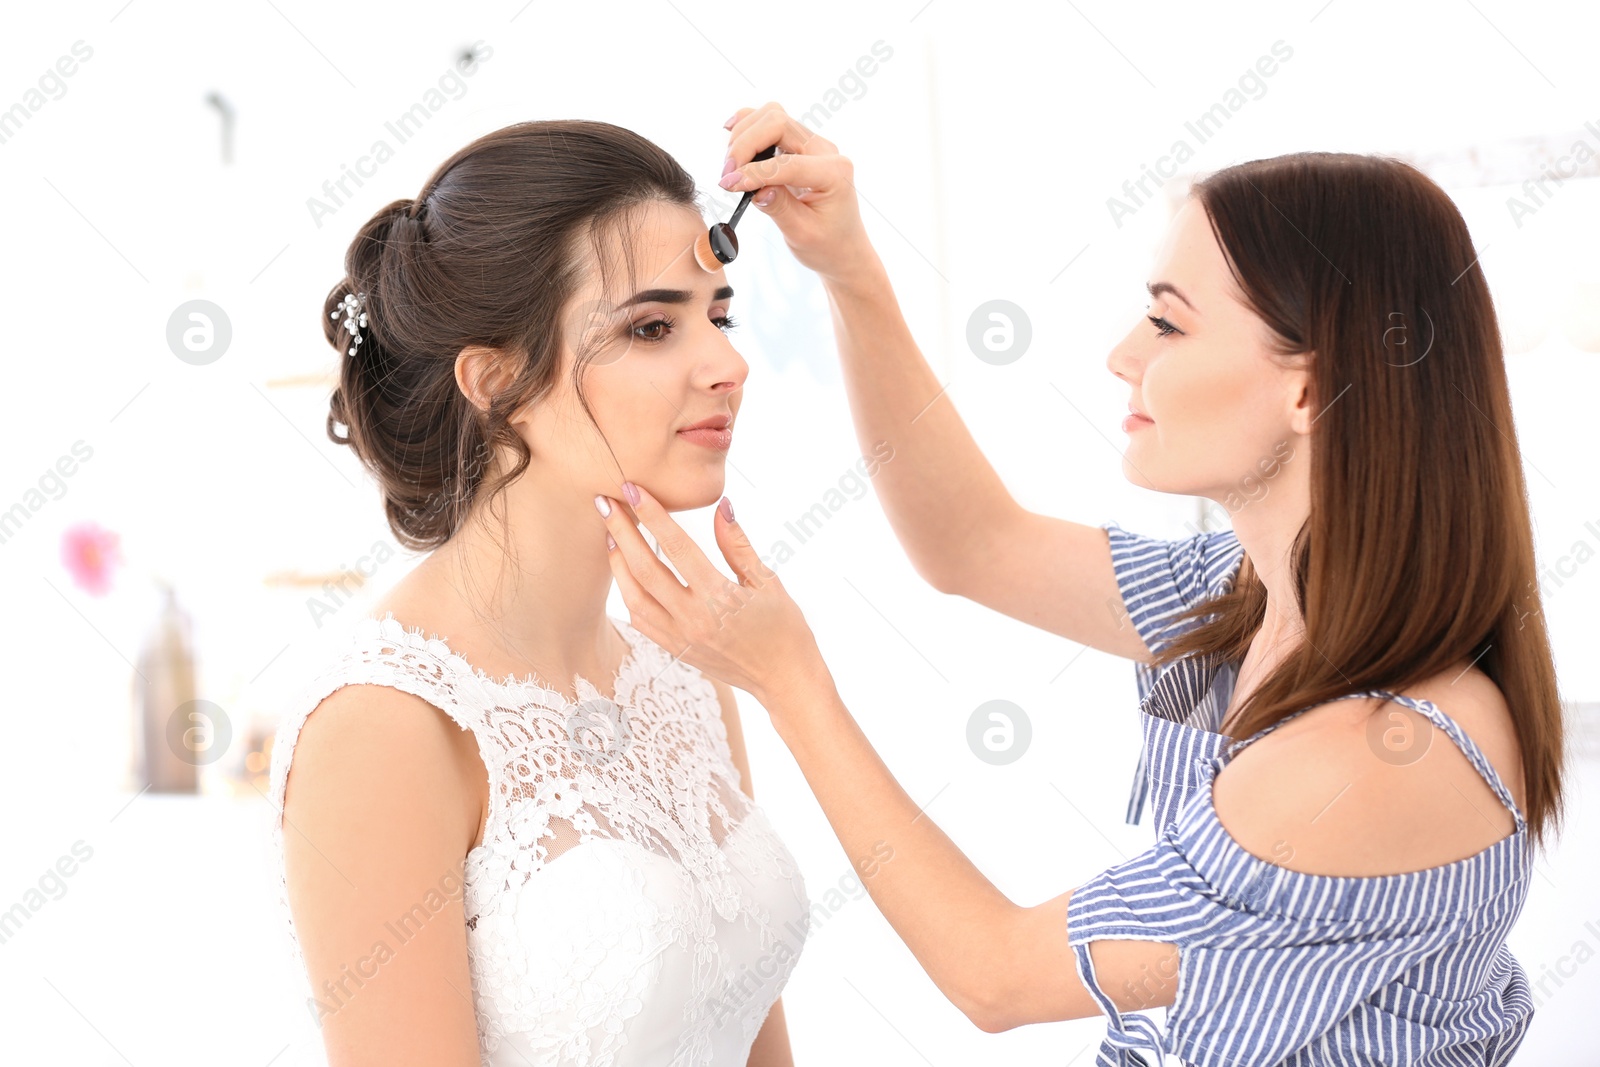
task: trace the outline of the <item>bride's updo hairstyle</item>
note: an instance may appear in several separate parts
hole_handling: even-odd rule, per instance
[[[357,232],[345,256],[346,276],[329,291],[322,314],[323,333],[340,355],[339,381],[330,398],[327,431],[331,441],[351,446],[383,491],[387,521],[399,543],[418,552],[438,548],[458,530],[482,495],[490,501],[531,463],[531,452],[507,418],[551,392],[561,367],[564,310],[591,263],[604,279],[605,242],[614,236],[629,261],[633,211],[657,200],[699,211],[693,179],[666,151],[631,131],[599,121],[561,120],[516,123],[488,134],[465,146],[437,169],[417,198],[396,200],[373,215]],[[505,383],[485,409],[477,408],[456,385],[455,364],[461,349],[474,344],[496,349],[512,362]],[[339,306],[350,293],[365,293],[367,324],[353,355]],[[513,467],[486,486],[499,445],[518,457]],[[584,351],[573,367],[573,384],[586,413],[593,417],[581,387]]]

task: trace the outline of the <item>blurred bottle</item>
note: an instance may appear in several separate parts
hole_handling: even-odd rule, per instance
[[[203,761],[185,740],[195,737],[196,725],[187,721],[181,709],[195,707],[195,675],[191,621],[176,601],[174,588],[161,581],[161,606],[142,644],[139,656],[139,669],[145,679],[136,701],[141,727],[141,756],[137,788],[150,787],[153,792],[198,793],[198,764]]]

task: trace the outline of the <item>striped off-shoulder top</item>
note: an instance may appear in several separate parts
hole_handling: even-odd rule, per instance
[[[1137,822],[1147,803],[1153,812],[1157,840],[1149,850],[1088,880],[1071,897],[1066,925],[1078,973],[1109,1019],[1096,1064],[1103,1067],[1157,1064],[1166,1054],[1195,1067],[1407,1064],[1428,1067],[1504,1064],[1517,1049],[1534,1010],[1524,972],[1504,943],[1526,899],[1534,856],[1525,819],[1493,766],[1459,725],[1434,703],[1378,689],[1347,696],[1383,696],[1425,716],[1439,734],[1459,747],[1514,818],[1514,832],[1475,855],[1440,867],[1378,877],[1336,877],[1292,871],[1259,858],[1238,845],[1219,822],[1211,798],[1211,779],[1236,753],[1277,727],[1237,742],[1218,733],[1239,665],[1186,657],[1159,669],[1137,664],[1144,742],[1128,818]],[[1208,532],[1170,541],[1141,536],[1106,522],[1116,576],[1131,623],[1156,652],[1181,631],[1168,625],[1174,612],[1231,588],[1244,553],[1233,531]],[[1162,1023],[1144,1012],[1120,1013],[1095,976],[1088,944],[1107,938],[1157,940],[1177,945],[1180,960],[1176,996]]]

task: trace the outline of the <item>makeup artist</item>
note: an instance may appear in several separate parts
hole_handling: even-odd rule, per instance
[[[771,104],[733,116],[724,188],[749,191],[828,293],[849,402],[862,448],[888,438],[896,456],[873,480],[884,509],[913,565],[935,587],[1138,664],[1143,747],[1134,810],[1149,802],[1156,839],[1150,849],[1043,903],[1021,907],[1000,892],[898,785],[843,702],[802,613],[722,501],[712,525],[734,581],[708,560],[643,486],[628,485],[605,519],[613,571],[637,629],[691,664],[748,692],[763,704],[814,793],[877,906],[947,998],[984,1031],[1104,1014],[1101,1067],[1152,1063],[1169,1053],[1192,1065],[1371,1063],[1502,1064],[1516,1051],[1533,1011],[1526,977],[1504,942],[1526,898],[1535,844],[1556,828],[1561,803],[1562,729],[1553,662],[1539,607],[1530,522],[1493,306],[1463,218],[1442,189],[1411,167],[1383,157],[1311,152],[1235,165],[1198,182],[1173,220],[1148,282],[1150,311],[1111,352],[1106,367],[1130,389],[1124,474],[1147,489],[1222,500],[1270,460],[1272,491],[1233,512],[1234,528],[1167,541],[1021,509],[986,461],[914,342],[858,211],[851,163],[834,146]],[[1401,360],[1374,323],[1424,319],[1439,332],[1430,358]],[[635,523],[649,529],[683,582],[654,555]],[[1163,1025],[1138,1012],[1168,1006]],[[870,863],[886,841],[894,861]],[[1041,821],[1040,848],[1058,840]]]

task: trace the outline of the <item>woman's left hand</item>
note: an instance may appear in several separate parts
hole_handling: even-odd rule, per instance
[[[768,707],[768,696],[804,678],[825,677],[828,672],[807,622],[775,573],[757,555],[743,529],[719,508],[713,522],[716,541],[739,581],[727,579],[646,490],[635,485],[640,499],[632,509],[684,581],[672,573],[651,549],[620,500],[597,496],[610,512],[603,520],[616,546],[609,551],[610,566],[637,630],[692,666],[748,692]]]

